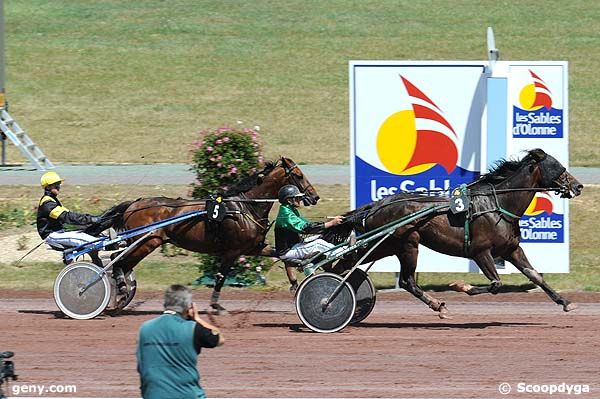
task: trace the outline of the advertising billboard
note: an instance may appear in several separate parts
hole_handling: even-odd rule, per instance
[[[463,183],[469,183],[487,171],[494,161],[505,158],[520,158],[525,150],[540,147],[568,166],[567,75],[566,62],[537,63],[497,62],[493,77],[485,62],[437,61],[351,61],[349,66],[350,90],[350,122],[351,204],[353,208],[403,191],[420,192],[432,195],[448,196],[449,191]],[[568,207],[565,201],[552,193],[538,193],[520,222],[524,245],[532,263],[542,272],[568,271]],[[473,261],[440,254],[421,246],[417,271],[462,272],[479,271]],[[399,271],[398,260],[388,258],[376,263],[372,271]],[[553,266],[546,265],[548,253],[561,252]],[[498,264],[500,271],[513,272],[514,268]]]

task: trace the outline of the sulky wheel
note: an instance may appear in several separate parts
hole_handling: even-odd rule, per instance
[[[54,299],[59,309],[66,315],[75,319],[90,319],[95,317],[103,311],[104,311],[109,302],[111,294],[110,282],[104,270],[92,263],[86,262],[76,262],[67,266],[60,272],[55,281],[54,288]]]
[[[303,323],[312,330],[318,332],[335,332],[342,329],[350,323],[355,311],[356,303],[354,291],[347,282],[340,286],[342,279],[340,276],[330,273],[320,273],[312,276],[303,281],[297,291],[295,301],[297,314]],[[342,287],[337,294],[327,306],[326,304],[328,299],[338,287]]]
[[[374,308],[376,300],[376,290],[371,279],[366,272],[359,268],[356,268],[352,273],[352,274],[347,281],[349,282],[355,292],[356,300],[356,309],[353,317],[350,322],[350,324],[356,324],[367,318]]]

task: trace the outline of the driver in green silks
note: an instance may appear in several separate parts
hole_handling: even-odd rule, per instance
[[[343,217],[338,215],[325,222],[311,222],[303,218],[298,211],[303,195],[295,185],[286,185],[279,190],[278,198],[281,205],[275,223],[275,243],[277,256],[284,261],[293,259],[298,260],[306,259],[329,250],[334,247],[334,245],[320,238],[318,238],[305,242],[301,238],[300,234],[320,234],[328,228],[338,225],[343,222]],[[286,272],[292,286],[289,290],[294,291],[297,286],[297,282],[294,271],[294,266],[286,262]],[[327,254],[335,256],[333,252],[337,252],[345,248],[341,248]]]

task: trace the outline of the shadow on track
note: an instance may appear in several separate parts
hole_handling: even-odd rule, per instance
[[[493,327],[505,327],[528,326],[543,326],[547,323],[502,322],[484,322],[462,323],[449,323],[445,322],[437,323],[363,323],[349,326],[349,328],[394,328],[398,329],[405,328],[439,330],[466,329],[483,329]],[[258,323],[253,326],[265,328],[288,328],[293,331],[298,332],[313,332],[302,324],[274,323]]]

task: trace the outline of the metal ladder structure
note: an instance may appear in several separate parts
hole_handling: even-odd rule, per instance
[[[42,171],[55,168],[53,164],[42,151],[40,147],[36,144],[10,115],[5,108],[0,110],[0,129],[5,136],[12,141],[15,146],[30,160],[37,169]],[[4,150],[3,152],[3,159],[4,157]]]

